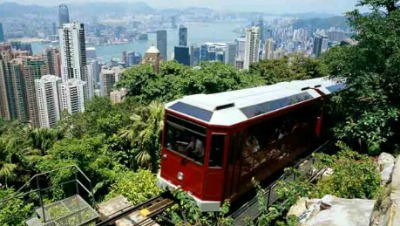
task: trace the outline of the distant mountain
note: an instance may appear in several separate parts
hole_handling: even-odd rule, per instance
[[[329,18],[339,16],[336,14],[316,12],[306,12],[308,13],[304,13],[288,14],[282,14],[282,16],[294,17],[302,19],[306,19],[321,18]]]
[[[69,5],[70,11],[75,12],[78,14],[81,13],[88,15],[97,16],[112,14],[127,15],[138,14],[145,14],[154,13],[156,10],[144,2],[124,3],[95,2],[86,3],[72,4]]]
[[[22,5],[15,3],[8,2],[0,4],[0,18],[13,17],[23,17],[34,14],[35,15],[46,15],[54,13],[54,7],[47,7],[35,5]]]
[[[88,3],[68,4],[69,10],[71,15],[101,16],[113,14],[124,15],[141,14],[154,13],[156,10],[144,2],[124,3],[94,2]],[[0,18],[6,18],[25,17],[30,15],[53,16],[53,17],[57,15],[58,10],[57,6],[48,7],[44,6],[32,5],[22,5],[15,3],[10,3],[9,2],[0,4]]]
[[[347,23],[346,17],[342,16],[334,16],[336,17],[322,18],[302,19],[300,19],[294,22],[293,27],[294,29],[305,28],[309,28],[314,29],[318,28],[323,29],[328,29],[331,27],[336,27],[344,29],[350,28],[349,27]]]

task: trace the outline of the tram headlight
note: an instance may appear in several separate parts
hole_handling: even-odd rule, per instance
[[[183,176],[184,176],[182,172],[178,172],[177,176],[178,180],[182,181],[183,180]]]

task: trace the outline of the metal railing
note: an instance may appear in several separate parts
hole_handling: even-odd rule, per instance
[[[62,196],[80,195],[85,196],[91,201],[91,205],[95,207],[95,200],[92,191],[92,182],[83,172],[79,167],[75,165],[63,167],[43,173],[36,174],[31,178],[20,188],[16,191],[14,195],[0,201],[0,207],[7,205],[11,201],[17,199],[23,199],[24,203],[27,199],[29,203],[32,203],[32,213],[36,209],[37,214],[43,217],[42,221],[44,225],[49,221],[45,209],[45,198],[50,199],[54,196],[53,192],[57,190],[60,191]],[[62,170],[69,170],[69,180],[56,184],[52,184],[49,176],[54,173],[61,171]],[[7,216],[7,218],[0,221],[0,226],[11,220],[15,223],[17,213],[12,213]]]

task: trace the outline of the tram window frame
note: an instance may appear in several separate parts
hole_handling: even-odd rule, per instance
[[[220,169],[223,167],[223,163],[224,155],[226,144],[225,145],[227,134],[225,133],[213,133],[211,134],[210,151],[209,149],[208,167],[214,169]],[[219,163],[218,165],[210,165],[213,164],[212,158],[217,155],[214,155],[215,151],[214,147],[215,147],[213,142],[215,141],[214,137],[218,137],[218,136],[222,137],[222,142],[221,144],[221,140],[217,141],[220,143],[217,145],[221,145],[222,144],[222,146],[218,147],[220,153],[221,154],[216,157],[220,159],[219,160],[214,162]]]
[[[207,128],[197,124],[191,122],[171,115],[167,115],[166,118],[165,132],[165,137],[163,147],[172,152],[186,159],[190,160],[198,165],[203,166],[205,162],[207,135]],[[189,150],[181,151],[175,150],[173,149],[170,140],[169,133],[171,127],[176,130],[180,130],[186,133],[189,133],[191,138],[192,136],[195,140],[195,146],[199,141],[201,142],[203,155],[201,157],[195,158],[195,156],[191,156],[188,154],[193,154],[195,151],[189,152]],[[188,140],[187,142],[177,141],[175,142],[186,143],[187,146],[193,141]]]

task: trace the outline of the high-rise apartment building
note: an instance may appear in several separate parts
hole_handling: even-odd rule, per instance
[[[57,123],[60,119],[60,112],[59,93],[59,88],[58,88],[61,83],[61,79],[59,77],[52,75],[46,75],[41,78],[35,80],[35,84],[37,100],[38,111],[39,119],[39,123],[40,127],[45,128],[51,128],[55,127]]]
[[[87,82],[87,74],[86,69],[87,61],[86,57],[85,36],[84,26],[82,23],[74,22],[72,23],[64,24],[62,28],[60,28],[60,41],[61,63],[61,67],[62,81],[64,82],[70,79],[76,79],[81,80]]]
[[[258,27],[252,27],[247,29],[246,34],[246,40],[244,56],[244,69],[249,69],[250,64],[259,61],[259,57],[260,33],[260,28]]]
[[[0,116],[10,121],[11,117],[9,105],[9,99],[8,94],[10,89],[11,79],[9,74],[9,70],[6,67],[6,63],[12,59],[12,55],[11,46],[9,45],[1,45],[0,43]]]
[[[91,86],[95,89],[99,87],[100,83],[100,73],[101,67],[98,61],[96,60],[92,60],[88,62],[88,76],[89,80],[93,81],[93,86]],[[89,93],[91,93],[90,89],[92,89],[89,86]]]
[[[245,54],[246,40],[245,38],[239,38],[235,40],[237,52],[236,55],[237,58],[244,59]]]
[[[58,11],[59,15],[58,14],[59,18],[59,27],[63,27],[64,24],[70,23],[69,14],[68,6],[64,4],[60,4],[59,7],[59,13]]]
[[[157,47],[160,52],[161,56],[164,61],[168,60],[167,51],[167,31],[165,30],[158,30],[157,33]]]
[[[82,23],[74,22],[72,23],[64,24],[59,33],[60,35],[61,68],[62,82],[69,82],[71,79],[80,80],[84,83],[84,100],[90,99],[93,95],[89,92],[93,82],[89,80],[87,70],[87,63],[85,41],[85,35],[84,26]],[[71,108],[68,112],[74,112]]]
[[[72,114],[85,111],[84,103],[85,89],[86,83],[78,79],[70,79],[66,82],[62,82],[59,86],[60,106],[61,111],[67,110],[66,111],[70,114]]]
[[[183,46],[176,46],[174,49],[174,57],[177,62],[182,64],[185,65],[189,66],[190,64],[190,58],[189,51],[189,47]]]
[[[101,96],[110,96],[110,94],[113,89],[116,79],[115,73],[114,71],[109,69],[110,68],[103,68],[101,71],[100,75],[101,83]]]
[[[0,60],[0,94],[1,116],[9,120],[18,120],[22,122],[27,122],[28,120],[27,101],[26,96],[25,79],[23,71],[22,63],[21,59],[15,59],[9,60]]]
[[[3,42],[7,41],[6,40],[5,37],[5,34],[3,26],[1,22],[0,23],[0,43]]]
[[[36,89],[35,84],[35,80],[39,79],[43,76],[47,74],[48,72],[47,66],[45,60],[40,57],[25,57],[23,63],[25,78],[25,83],[27,99],[27,106],[30,124],[35,126],[39,126],[39,116],[37,102]]]
[[[187,46],[188,36],[188,31],[186,27],[182,25],[179,28],[179,46]]]
[[[45,50],[45,58],[47,69],[47,74],[54,75],[60,78],[61,78],[61,56],[60,51],[58,48],[54,47],[50,47]]]

